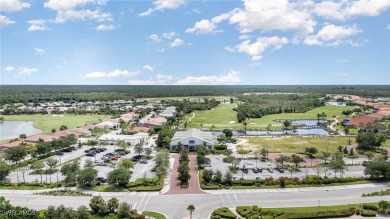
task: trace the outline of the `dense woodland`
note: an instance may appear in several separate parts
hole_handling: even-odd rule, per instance
[[[378,85],[374,86],[366,85],[350,85],[346,86],[340,85],[290,85],[269,86],[251,85],[239,85],[235,86],[231,85],[227,86],[218,85],[212,86],[176,86],[172,85],[160,86],[145,86],[115,85],[1,85],[0,88],[1,93],[0,98],[0,104],[13,103],[18,103],[56,101],[103,101],[125,99],[160,97],[201,96],[226,96],[230,95],[235,96],[243,93],[254,92],[277,92],[322,94],[329,93],[346,94],[357,95],[367,97],[390,97],[390,85]]]
[[[233,110],[237,111],[237,118],[239,122],[245,121],[246,118],[260,118],[265,115],[285,113],[303,113],[309,110],[325,105],[325,101],[318,99],[322,96],[313,94],[307,95],[302,95],[292,94],[288,95],[276,94],[271,94],[267,95],[239,95],[237,99],[245,103],[239,105]]]
[[[196,102],[187,100],[180,100],[182,101],[176,100],[162,100],[161,103],[167,105],[176,107],[177,112],[178,112],[182,115],[184,115],[192,112],[196,110],[209,110],[219,105],[220,103],[221,102],[214,100],[216,99],[210,99],[206,98],[201,101]]]

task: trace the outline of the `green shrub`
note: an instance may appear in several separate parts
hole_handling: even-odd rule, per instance
[[[236,215],[227,208],[225,207],[221,208],[220,208],[216,210],[212,213],[212,217],[216,216],[220,216],[220,218],[232,219],[236,219],[237,217]]]
[[[375,205],[371,204],[364,204],[363,203],[362,208],[366,210],[370,210],[377,211],[378,209],[379,208]]]
[[[361,213],[361,212],[358,208],[355,213],[357,214],[355,215],[360,215]]]
[[[366,217],[376,217],[376,211],[368,210],[362,210],[361,212],[361,216]]]
[[[217,145],[213,147],[215,148],[213,149],[218,150],[226,150],[227,149],[227,145]]]
[[[259,217],[259,213],[255,213],[251,215],[250,218],[251,219],[258,219]]]
[[[267,216],[263,216],[262,219],[274,219],[274,217],[269,215],[265,215]]]
[[[223,158],[223,162],[228,163],[232,163],[236,158],[233,156],[228,156]]]
[[[252,211],[255,212],[260,212],[261,210],[262,209],[255,205],[253,206],[252,207]]]
[[[237,214],[238,212],[241,216],[245,217],[252,212],[252,207],[250,206],[237,206],[236,208]]]

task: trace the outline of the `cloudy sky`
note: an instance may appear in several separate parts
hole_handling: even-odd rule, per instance
[[[286,84],[390,84],[390,0],[336,0],[332,1],[304,0],[223,0],[157,0],[151,1],[123,0],[0,0],[1,51],[1,84],[87,84],[154,85],[175,84],[179,85],[210,84],[253,84],[257,85]]]

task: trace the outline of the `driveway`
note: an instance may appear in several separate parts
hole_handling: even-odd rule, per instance
[[[169,195],[176,194],[206,194],[205,192],[201,190],[199,183],[198,176],[197,168],[196,155],[189,155],[190,162],[189,163],[190,169],[190,173],[191,177],[189,183],[189,188],[181,188],[179,184],[178,176],[178,172],[177,170],[179,163],[179,154],[175,154],[170,157],[174,158],[174,163],[173,165],[169,191],[165,194]]]

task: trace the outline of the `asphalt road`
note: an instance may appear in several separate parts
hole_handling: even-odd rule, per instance
[[[161,195],[154,193],[99,193],[107,200],[112,197],[116,197],[121,201],[126,201],[139,211],[147,210],[161,212],[165,214],[170,219],[179,219],[188,216],[187,206],[191,204],[195,206],[194,218],[201,219],[209,217],[213,210],[222,206],[231,208],[244,205],[258,205],[262,207],[291,207],[347,204],[367,202],[373,202],[383,200],[390,201],[390,196],[361,197],[362,193],[366,193],[389,188],[390,183],[386,184],[368,184],[345,186],[306,188],[284,189],[235,190],[221,190],[213,191],[213,194],[190,195]],[[57,196],[55,199],[50,196],[33,195],[31,191],[10,191],[2,190],[0,195],[9,200],[12,204],[16,205],[29,207],[35,209],[41,209],[46,208],[50,205],[57,205],[63,204],[67,207],[71,207],[76,208],[81,205],[87,206],[91,197],[65,197]]]

